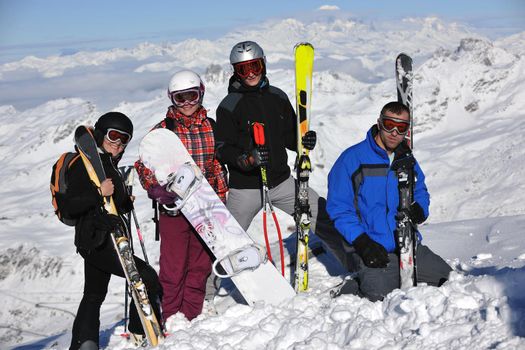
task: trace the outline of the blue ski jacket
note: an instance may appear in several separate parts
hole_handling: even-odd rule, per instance
[[[339,157],[329,173],[328,180],[327,210],[337,229],[350,244],[362,233],[366,233],[370,238],[384,246],[388,252],[394,252],[396,248],[394,232],[396,228],[396,218],[399,196],[396,173],[391,168],[391,163],[386,151],[379,147],[374,139],[378,131],[375,124],[368,132],[365,140],[345,150]],[[425,182],[425,177],[417,161],[414,167],[416,182],[414,189],[414,199],[423,209],[425,217],[428,217],[430,198]]]

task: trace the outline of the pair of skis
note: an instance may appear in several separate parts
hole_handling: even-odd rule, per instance
[[[308,187],[309,176],[312,169],[309,154],[309,150],[302,146],[302,137],[309,131],[309,123],[311,116],[312,81],[314,57],[314,49],[312,45],[308,43],[300,43],[295,46],[295,70],[296,92],[297,134],[297,158],[295,166],[297,183],[296,188],[296,196],[294,216],[296,227],[296,234],[297,240],[294,285],[296,292],[303,292],[307,290],[309,281],[308,256],[309,233],[311,224],[310,219],[311,216],[308,193]]]
[[[396,231],[396,236],[399,255],[400,281],[400,289],[406,289],[417,285],[416,244],[417,246],[416,229],[416,225],[409,220],[406,216],[398,217]],[[401,52],[396,59],[396,84],[398,101],[408,107],[410,114],[410,128],[405,138],[410,148],[413,149],[413,128],[414,122],[412,92],[413,78],[412,59],[407,55]],[[414,169],[415,162],[413,156],[393,162],[392,169],[395,170],[398,180],[399,203],[398,208],[398,212],[409,209],[413,201],[413,194],[415,182]]]
[[[143,237],[138,220],[136,214],[135,209],[132,209],[131,212],[124,216],[127,228],[131,233],[131,223],[133,219],[135,225],[135,229],[137,233],[145,262],[149,265],[149,260],[147,255]],[[120,174],[122,179],[123,179],[125,188],[128,195],[132,197],[133,191],[134,171],[134,167],[130,165],[126,166],[122,166],[118,168]],[[124,315],[124,332],[120,335],[128,339],[130,338],[130,333],[127,332],[128,322],[129,314],[128,316],[129,294],[129,286],[126,279],[125,286],[125,292]],[[131,234],[129,240],[130,242],[130,246],[133,247],[133,242]],[[134,253],[133,249],[132,247],[131,252]]]

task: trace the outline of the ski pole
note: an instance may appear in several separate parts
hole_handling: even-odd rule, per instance
[[[279,241],[279,245],[281,261],[281,270],[283,277],[285,274],[284,249],[280,227],[270,197],[267,178],[267,169],[265,165],[260,165],[263,188],[263,228],[268,254],[269,260],[273,262],[271,257],[269,240],[267,230],[267,214],[269,210],[274,220]],[[263,124],[255,122],[253,125],[254,139],[257,147],[265,146],[264,126]]]
[[[131,166],[125,166],[119,168],[124,178],[126,190],[129,196],[131,196],[132,192],[134,176],[133,167]],[[131,211],[137,234],[141,247],[145,261],[149,266],[149,261],[147,255],[143,238],[137,217],[134,208]],[[131,217],[129,221],[131,227]]]
[[[143,238],[136,214],[134,209],[131,210],[132,214],[134,222],[135,222],[135,226],[143,254],[145,261],[149,266],[149,261],[147,255],[145,246]]]

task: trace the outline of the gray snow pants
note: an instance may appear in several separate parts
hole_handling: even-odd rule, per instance
[[[385,296],[400,285],[399,278],[399,268],[398,255],[389,252],[388,256],[390,261],[386,268],[370,268],[365,266],[362,260],[357,254],[352,254],[355,262],[359,267],[358,273],[359,281],[359,290],[365,297],[372,301],[382,300]],[[426,246],[418,244],[416,252],[417,278],[417,283],[426,283],[432,286],[440,286],[448,280],[449,273],[453,270],[443,259],[433,252]]]
[[[351,245],[340,235],[336,236],[331,236],[329,241],[324,242],[334,254],[346,270],[357,273],[357,278],[347,281],[346,284],[354,284],[354,286],[350,285],[345,285],[345,289],[373,301],[381,300],[389,293],[400,286],[399,275],[399,260],[397,254],[391,253],[388,254],[389,262],[386,268],[373,268],[367,267]],[[440,286],[448,280],[449,273],[452,271],[451,267],[440,257],[424,245],[418,243],[416,252],[417,278],[417,283],[426,283],[432,286]]]
[[[234,218],[238,221],[245,231],[247,231],[252,221],[263,206],[261,189],[240,189],[230,188],[227,201],[227,207],[232,214]],[[339,235],[329,217],[326,211],[326,200],[318,195],[313,189],[309,188],[309,201],[311,212],[311,231],[324,241],[325,237],[331,235]],[[291,175],[289,178],[269,191],[270,196],[273,206],[293,216],[295,203],[295,180]],[[263,235],[251,238],[257,242],[263,244]],[[270,223],[271,218],[268,219]]]

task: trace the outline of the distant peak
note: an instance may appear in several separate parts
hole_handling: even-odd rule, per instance
[[[323,11],[336,11],[341,9],[338,6],[334,5],[323,5],[319,7],[318,10]]]

